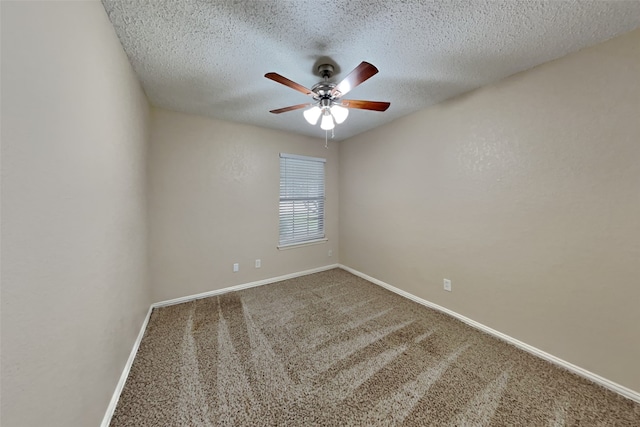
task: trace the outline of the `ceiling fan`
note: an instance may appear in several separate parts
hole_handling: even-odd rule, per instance
[[[303,93],[313,98],[313,102],[295,105],[269,111],[272,113],[277,114],[309,107],[303,114],[308,123],[315,125],[322,116],[320,127],[324,130],[330,130],[334,128],[336,123],[340,124],[345,121],[349,113],[348,109],[360,109],[376,111],[386,111],[391,103],[385,102],[359,100],[352,100],[342,99],[348,92],[377,73],[378,69],[370,63],[363,61],[338,84],[329,81],[334,72],[334,67],[329,64],[318,65],[318,72],[324,80],[314,85],[309,89],[288,79],[280,74],[272,72],[265,74],[265,77]]]

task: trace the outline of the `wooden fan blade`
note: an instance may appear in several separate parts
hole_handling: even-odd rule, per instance
[[[315,96],[315,93],[309,89],[301,85],[290,80],[283,76],[273,72],[265,74],[265,77],[279,83],[310,96]]]
[[[363,61],[331,91],[331,95],[336,96],[343,96],[351,90],[365,81],[377,73],[378,73],[378,69],[370,63]]]
[[[341,105],[347,108],[361,109],[377,111],[385,111],[389,108],[390,104],[389,102],[368,101],[364,100],[342,100]]]
[[[312,104],[307,103],[305,104],[300,104],[269,111],[272,113],[277,114],[300,109],[311,106]]]

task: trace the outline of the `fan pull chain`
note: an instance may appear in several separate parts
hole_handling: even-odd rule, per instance
[[[325,130],[325,148],[329,149],[328,148],[328,130]],[[331,139],[334,139],[335,136],[334,129],[331,129],[332,133]]]

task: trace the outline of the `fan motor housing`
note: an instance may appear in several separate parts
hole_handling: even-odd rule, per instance
[[[325,82],[321,82],[312,86],[311,90],[318,95],[319,98],[328,97],[330,97],[330,94],[331,90],[337,85],[334,83]]]
[[[330,94],[331,90],[337,85],[327,80],[331,78],[334,72],[334,67],[330,64],[322,64],[318,66],[318,74],[325,80],[322,82],[320,82],[312,86],[311,90],[318,96],[314,97],[319,100],[322,99],[331,99],[336,97]]]

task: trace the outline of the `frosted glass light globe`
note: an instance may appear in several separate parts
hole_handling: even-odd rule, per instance
[[[332,115],[331,114],[327,112],[322,117],[322,119],[320,127],[324,130],[330,130],[334,128],[335,126]]]
[[[339,124],[343,123],[346,119],[348,117],[349,111],[348,109],[339,105],[335,105],[331,106],[331,112],[334,118],[336,123]]]
[[[303,112],[304,117],[309,124],[314,125],[317,123],[319,118],[322,113],[322,111],[319,107],[315,106]]]

